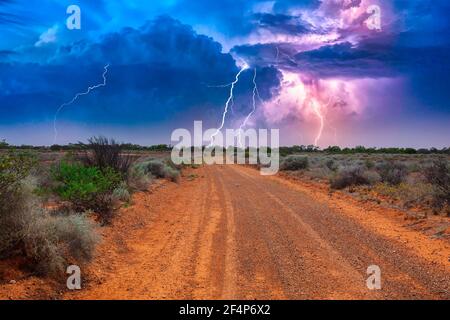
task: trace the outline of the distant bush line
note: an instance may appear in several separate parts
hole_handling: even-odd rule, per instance
[[[302,146],[282,147],[279,148],[280,152],[280,155],[284,156],[299,153],[310,153],[319,152],[331,154],[357,154],[361,153],[372,154],[450,154],[450,147],[440,149],[434,148],[425,149],[425,148],[418,149],[410,148],[369,148],[362,146],[357,146],[353,148],[342,148],[338,146],[330,146],[324,149],[321,149],[312,145],[308,146]]]
[[[289,147],[279,147],[280,156],[284,156],[301,153],[314,153],[343,154],[356,154],[360,153],[375,154],[450,154],[450,147],[440,149],[434,148],[421,148],[417,149],[411,148],[374,148],[361,146],[357,146],[353,148],[342,148],[338,146],[332,146],[322,149],[316,146],[310,145],[296,145]],[[47,151],[82,151],[91,149],[91,144],[80,143],[72,143],[65,145],[39,146],[25,145],[16,146],[10,145],[4,141],[0,141],[0,149],[34,150]],[[123,143],[119,145],[121,150],[128,151],[143,151],[166,152],[170,152],[173,148],[171,145],[163,144],[148,146],[144,146],[128,143]]]
[[[18,146],[9,144],[4,141],[0,141],[0,149],[32,150],[41,151],[81,151],[90,150],[92,147],[90,143],[87,144],[83,143],[72,143],[65,145],[39,146],[26,145],[22,145]],[[149,146],[144,146],[128,143],[123,143],[118,145],[121,150],[132,151],[145,151],[166,152],[172,150],[172,146],[164,144],[155,145]]]

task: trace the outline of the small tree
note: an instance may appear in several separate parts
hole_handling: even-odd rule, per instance
[[[131,156],[122,154],[123,149],[122,144],[117,143],[114,139],[109,139],[101,136],[99,137],[94,137],[88,140],[89,144],[86,146],[88,150],[83,159],[86,165],[96,167],[102,170],[102,171],[108,168],[111,168],[120,173],[125,178],[127,175],[132,162]]]
[[[7,140],[3,139],[0,141],[0,149],[7,149],[9,145],[6,141]]]

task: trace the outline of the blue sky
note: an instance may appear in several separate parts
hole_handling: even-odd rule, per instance
[[[257,128],[280,128],[282,144],[351,145],[381,146],[444,147],[450,144],[449,71],[450,25],[448,15],[450,4],[447,0],[397,0],[301,0],[249,1],[220,0],[122,1],[0,0],[0,137],[14,144],[53,144],[55,113],[61,105],[89,87],[101,83],[105,65],[109,65],[105,86],[99,87],[61,110],[57,115],[58,143],[82,141],[93,135],[103,134],[120,140],[144,144],[169,143],[172,129],[191,128],[194,120],[203,120],[206,127],[218,127],[230,88],[219,85],[231,83],[244,64],[248,66],[236,87],[234,103],[226,119],[226,128],[238,128],[252,108],[253,75],[256,69],[258,93],[257,110],[246,126]],[[70,30],[66,28],[67,6],[77,4],[81,10],[81,30]],[[366,8],[376,4],[381,10],[381,30],[370,30],[366,24],[369,15]]]

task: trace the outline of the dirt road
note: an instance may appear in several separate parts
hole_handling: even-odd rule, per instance
[[[304,186],[275,177],[263,177],[253,168],[229,166],[206,166],[192,171],[180,184],[166,183],[151,193],[138,194],[134,200],[135,204],[122,212],[105,236],[104,242],[100,247],[96,261],[86,269],[87,279],[86,288],[79,292],[65,294],[67,299],[300,299],[400,299],[411,298],[450,299],[450,247],[448,242],[433,239],[405,227],[399,222],[374,209],[363,209],[345,200],[312,191]],[[369,264],[381,267],[382,290],[370,291],[366,285],[366,271]]]

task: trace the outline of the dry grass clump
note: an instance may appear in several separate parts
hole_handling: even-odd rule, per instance
[[[180,172],[176,169],[171,166],[167,163],[159,159],[148,159],[136,164],[136,169],[146,174],[150,174],[157,178],[166,178],[174,182],[178,182],[180,178]]]
[[[425,174],[427,180],[433,187],[433,208],[437,211],[443,210],[448,215],[450,215],[450,167],[448,161],[445,159],[439,159],[434,162],[432,166],[427,169]]]
[[[148,188],[152,183],[154,179],[154,178],[151,174],[147,173],[145,167],[140,165],[141,164],[134,164],[130,169],[127,179],[127,183],[129,187],[131,190],[138,191],[146,191]]]
[[[379,194],[390,198],[394,200],[401,201],[404,207],[409,208],[416,206],[421,206],[425,204],[430,204],[429,199],[431,198],[433,190],[431,185],[426,183],[419,183],[411,184],[403,182],[398,185],[393,185],[386,183],[382,183],[378,184],[374,187],[374,191]]]
[[[113,190],[112,195],[114,201],[130,202],[129,201],[131,200],[131,195],[128,187],[126,183],[124,182],[122,182]]]
[[[291,155],[286,157],[282,160],[280,167],[280,170],[285,171],[291,171],[307,169],[309,166],[309,161],[308,157],[304,156]]]
[[[398,185],[404,181],[408,173],[408,170],[406,165],[400,162],[388,161],[390,162],[384,162],[377,165],[376,168],[377,172],[381,175],[382,182],[388,183],[392,185]]]
[[[371,185],[377,182],[378,178],[376,172],[367,171],[364,167],[360,166],[353,166],[351,167],[344,167],[339,170],[330,180],[330,185],[332,189],[343,189],[347,187],[354,186],[367,185]]]
[[[99,238],[96,230],[96,224],[85,215],[77,214],[66,215],[55,213],[51,213],[41,207],[32,192],[34,187],[30,180],[22,180],[17,188],[13,198],[9,199],[8,205],[0,208],[0,258],[21,256],[29,261],[29,266],[36,272],[40,274],[60,275],[68,264],[83,262],[90,260]]]

